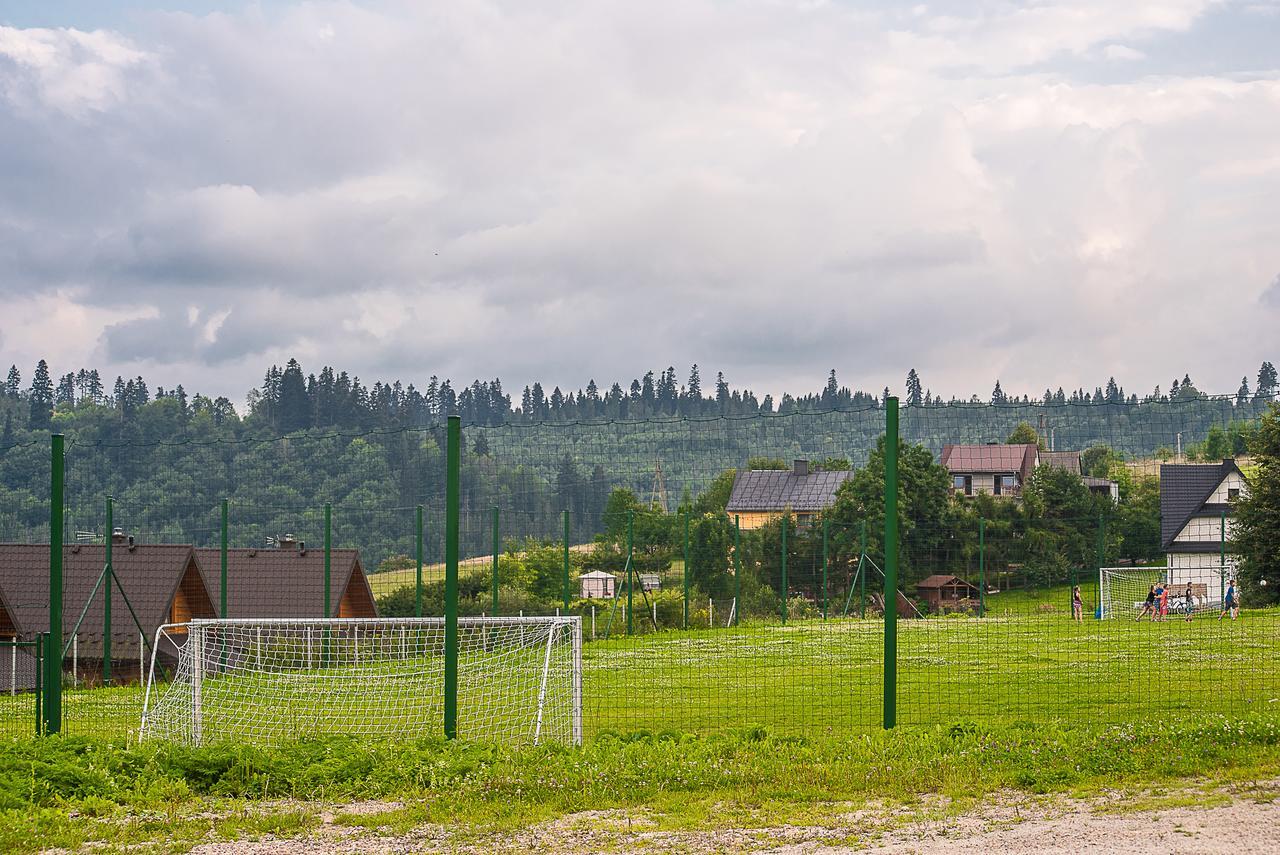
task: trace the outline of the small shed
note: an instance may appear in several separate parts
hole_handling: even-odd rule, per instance
[[[585,573],[580,576],[580,596],[584,599],[611,599],[615,594],[616,577],[608,572],[596,570]]]
[[[661,586],[661,581],[660,574],[656,573],[639,573],[639,577],[641,589],[646,592],[651,592],[658,591]]]
[[[931,612],[940,612],[947,608],[958,608],[967,601],[977,600],[980,594],[979,589],[975,586],[957,576],[944,574],[936,574],[926,578],[916,585],[917,595],[927,603]]]

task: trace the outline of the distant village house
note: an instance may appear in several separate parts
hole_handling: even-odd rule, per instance
[[[805,525],[816,515],[833,504],[838,489],[853,473],[846,471],[824,471],[811,469],[808,460],[798,459],[790,470],[751,470],[738,472],[726,510],[730,517],[738,517],[742,530],[758,529],[789,512],[795,517],[798,525]]]

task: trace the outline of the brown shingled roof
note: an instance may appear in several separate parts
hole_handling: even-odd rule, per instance
[[[139,651],[138,627],[130,613],[130,604],[149,642],[154,639],[156,629],[163,624],[192,617],[216,617],[213,603],[204,585],[193,549],[183,545],[138,545],[131,549],[120,543],[113,550],[113,565],[117,581],[112,598],[113,659],[136,659]],[[49,628],[49,545],[42,544],[0,543],[0,585],[4,606],[20,638],[29,639]],[[72,544],[63,547],[63,632],[70,636],[83,610],[85,615],[77,633],[79,656],[89,658],[100,655],[104,625],[103,592],[101,587],[88,603],[105,565],[105,546]]]
[[[324,617],[323,593],[324,555],[323,549],[270,548],[260,549],[228,549],[228,618],[275,618]],[[377,610],[357,549],[331,549],[330,617],[377,617]],[[196,549],[214,603],[220,603],[220,550],[211,548]]]
[[[982,445],[960,444],[945,444],[940,463],[954,474],[979,473],[1017,473],[1025,483],[1036,463],[1039,448],[1034,444],[988,444]]]

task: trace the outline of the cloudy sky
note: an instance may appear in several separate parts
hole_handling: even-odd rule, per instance
[[[1203,390],[1230,391],[1280,346],[1280,0],[870,3],[811,0],[279,2],[0,0],[0,359],[24,370],[45,356],[57,373],[85,366],[240,399],[268,364],[297,356],[310,371],[330,362],[367,378],[501,377],[510,390],[534,379],[571,388],[694,363],[762,392],[817,390],[832,366],[849,386],[898,388],[912,366],[935,392],[986,394],[997,376],[1009,392],[1100,384],[1109,374],[1139,393],[1189,371]]]

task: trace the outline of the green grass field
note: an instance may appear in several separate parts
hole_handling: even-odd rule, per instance
[[[1069,620],[1065,607],[1043,608],[1065,592],[991,600],[988,617],[946,617],[900,621],[897,638],[898,662],[897,723],[926,726],[957,721],[1010,720],[1132,722],[1158,715],[1203,712],[1231,714],[1280,709],[1280,672],[1272,666],[1280,649],[1280,610],[1246,610],[1236,623],[1203,616],[1193,621]],[[882,725],[883,627],[877,618],[745,624],[741,628],[666,632],[585,642],[583,653],[583,730],[587,739],[605,732],[656,731],[711,732],[760,725],[795,734],[865,731]],[[431,733],[441,726],[439,659],[403,669],[411,678],[348,680],[331,673],[310,682],[282,676],[259,686],[243,676],[207,685],[206,709],[215,710],[220,692],[245,706],[209,730],[229,739],[268,732],[271,719],[289,737],[313,733],[368,732],[355,721],[381,722],[387,733]],[[536,705],[541,656],[521,654],[517,668],[478,653],[460,662],[460,729],[471,738],[484,735],[475,723],[524,716]],[[137,731],[143,696],[138,686],[65,691],[65,731],[124,740]],[[0,720],[5,735],[29,735],[34,717],[31,695],[0,696]],[[530,731],[516,727],[505,734],[517,739]],[[399,679],[401,688],[383,688]]]

